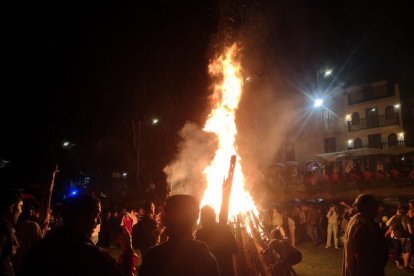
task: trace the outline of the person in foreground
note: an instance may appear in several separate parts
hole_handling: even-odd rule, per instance
[[[142,276],[161,276],[166,275],[173,276],[177,275],[184,276],[190,275],[209,276],[219,276],[218,267],[215,259],[204,242],[193,239],[193,227],[198,219],[199,205],[195,198],[189,195],[175,195],[167,199],[165,213],[165,222],[167,234],[169,238],[167,242],[151,248],[143,258],[143,263],[139,275]]]
[[[23,261],[23,275],[65,275],[63,276],[83,275],[87,276],[94,275],[132,275],[133,267],[126,268],[124,264],[118,265],[115,260],[101,250],[92,242],[90,238],[94,229],[100,222],[100,214],[101,210],[100,201],[91,195],[81,194],[66,199],[63,204],[62,211],[63,225],[54,230],[30,250]],[[132,251],[130,235],[125,241],[129,241],[129,246],[125,250]],[[129,260],[127,263],[132,264]],[[132,254],[124,254],[127,256]]]
[[[18,192],[10,191],[1,191],[0,196],[0,276],[13,276],[14,272],[13,267],[11,261],[12,256],[15,255],[18,249],[18,242],[15,233],[14,226],[17,222],[19,217],[22,212],[23,201],[22,198]]]
[[[234,234],[232,233],[231,229],[227,224],[217,223],[215,210],[211,206],[207,205],[201,209],[200,220],[202,228],[197,231],[196,235],[196,239],[203,241],[207,244],[216,258],[219,268],[221,276],[230,276],[235,275],[234,271],[233,262],[233,256],[237,255],[238,249]]]
[[[378,214],[379,205],[376,199],[371,195],[361,194],[356,199],[354,203],[356,213],[350,220],[347,227],[345,235],[345,241],[343,261],[343,276],[357,276],[361,275],[380,276],[384,276],[384,270],[387,260],[387,248],[382,234],[379,225],[375,220],[377,218]]]

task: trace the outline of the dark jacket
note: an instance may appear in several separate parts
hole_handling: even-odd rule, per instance
[[[13,267],[11,263],[11,258],[13,254],[14,254],[16,250],[18,245],[17,240],[15,235],[15,231],[12,225],[4,219],[0,219],[0,276],[13,276],[14,274]]]
[[[384,270],[387,260],[387,249],[384,238],[378,224],[370,218],[360,213],[358,213],[350,219],[345,235],[345,241],[343,261],[343,276],[361,276],[365,275],[376,276],[384,276]]]
[[[148,249],[156,245],[158,237],[157,234],[157,223],[151,216],[147,215],[142,217],[142,218],[138,223],[133,226],[132,235],[132,244],[135,249],[139,249],[144,256],[148,250]]]
[[[74,276],[108,275],[120,276],[121,272],[115,260],[95,246],[91,240],[76,230],[68,226],[62,226],[55,229],[29,251],[23,262],[23,275],[51,275]]]
[[[209,250],[206,244],[203,242],[191,239],[179,240],[171,240],[150,249],[144,257],[142,266],[139,275],[142,276],[220,276],[216,261],[214,257]]]

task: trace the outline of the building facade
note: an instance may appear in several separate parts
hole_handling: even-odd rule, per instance
[[[355,86],[344,89],[345,112],[345,116],[347,136],[347,149],[370,148],[385,148],[404,144],[404,130],[401,112],[401,103],[398,83],[397,85],[386,81],[380,81],[378,82]]]
[[[294,159],[286,158],[288,160],[304,161],[314,159],[319,154],[337,152],[361,148],[386,148],[399,145],[406,145],[405,125],[414,123],[403,119],[402,109],[405,105],[400,96],[399,84],[383,80],[367,84],[344,87],[326,97],[322,106],[314,109],[308,121],[304,125],[296,139],[290,139],[292,145],[283,149],[293,152]]]

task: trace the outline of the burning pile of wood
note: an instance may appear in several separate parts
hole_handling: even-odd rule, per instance
[[[253,275],[268,276],[272,275],[270,270],[270,266],[273,260],[272,256],[263,253],[268,244],[268,238],[265,233],[263,225],[260,219],[252,212],[249,212],[244,214],[239,214],[236,218],[232,218],[230,225],[234,228],[235,235],[239,250],[239,254],[237,256],[235,265],[238,276],[249,276]],[[229,173],[227,178],[223,184],[222,203],[219,217],[220,223],[228,223],[228,210],[235,164],[236,164],[236,156],[231,156]]]

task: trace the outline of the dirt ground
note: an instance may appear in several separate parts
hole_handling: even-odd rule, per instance
[[[299,276],[337,276],[342,275],[342,270],[341,272],[343,249],[337,249],[333,248],[325,249],[325,246],[323,244],[316,247],[308,243],[304,243],[306,244],[299,245],[298,248],[302,253],[302,262],[294,266],[294,269]],[[385,271],[385,275],[393,276],[404,275],[414,275],[413,273],[408,273],[404,271],[400,270],[392,263],[388,263]]]
[[[341,270],[343,249],[338,249],[332,248],[326,249],[323,244],[316,247],[309,243],[305,243],[298,246],[298,248],[302,253],[302,262],[294,266],[294,269],[298,276],[339,276],[343,274]],[[385,276],[414,275],[414,273],[407,273],[403,270],[399,270],[393,263],[388,263],[385,272]],[[116,259],[119,255],[121,250],[117,249],[104,249],[107,251]]]

